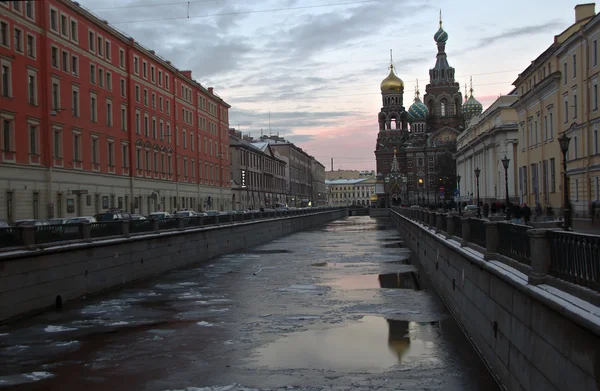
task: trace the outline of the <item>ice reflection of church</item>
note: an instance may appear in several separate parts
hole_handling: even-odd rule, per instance
[[[429,70],[429,79],[422,102],[417,84],[414,101],[407,111],[403,105],[404,83],[395,73],[393,61],[390,62],[389,74],[380,84],[383,105],[378,116],[379,129],[375,153],[377,163],[378,183],[376,187],[379,207],[403,204],[431,203],[436,202],[440,191],[438,179],[436,175],[436,157],[448,151],[454,151],[457,136],[464,130],[465,120],[482,111],[482,106],[473,96],[472,87],[470,97],[464,103],[459,84],[455,80],[455,69],[449,65],[445,51],[448,35],[443,29],[440,14],[440,26],[434,37],[438,51],[435,67]]]

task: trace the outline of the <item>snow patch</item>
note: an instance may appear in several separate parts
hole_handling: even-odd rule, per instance
[[[49,372],[33,372],[29,373],[23,374],[23,376],[33,381],[37,381],[52,377],[55,376],[51,373]]]
[[[201,387],[188,387],[184,389],[176,389],[164,390],[167,391],[261,391],[260,389],[250,388],[243,387],[237,384],[233,384],[225,386]]]
[[[60,332],[73,331],[77,330],[77,328],[71,328],[62,326],[58,326],[48,325],[44,330],[45,332],[54,333]]]
[[[204,321],[197,322],[197,325],[207,327],[211,327],[215,326],[211,323],[205,321]]]
[[[0,333],[0,337],[7,336],[10,334],[8,333]]]
[[[60,347],[65,347],[79,344],[79,341],[75,340],[71,340],[73,341],[67,341],[57,342],[56,341],[55,346]]]
[[[177,285],[182,286],[196,286],[200,284],[196,282],[180,282],[182,283],[178,283]]]
[[[121,321],[117,322],[109,324],[109,326],[120,326],[129,324],[129,322],[124,321]]]
[[[29,346],[23,345],[13,345],[15,346],[11,346],[4,349],[10,351],[15,350],[23,350],[29,348]]]

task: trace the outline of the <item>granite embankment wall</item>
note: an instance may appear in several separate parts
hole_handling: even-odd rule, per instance
[[[83,242],[46,248],[42,250],[0,253],[0,321],[55,306],[58,301],[63,302],[131,282],[148,278],[169,270],[204,261],[214,257],[268,242],[280,237],[329,222],[348,215],[347,209],[337,209],[311,214],[192,229],[167,231],[126,238],[122,237],[91,242]]]
[[[502,386],[509,391],[530,390],[550,391],[557,390],[600,390],[600,310],[596,313],[592,305],[546,285],[527,285],[527,276],[498,261],[485,261],[481,253],[469,247],[461,247],[458,241],[445,238],[431,229],[391,211],[390,215],[395,225],[404,239],[405,245],[413,251],[414,261],[420,264],[437,291]]]

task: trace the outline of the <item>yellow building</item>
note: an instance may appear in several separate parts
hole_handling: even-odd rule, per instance
[[[367,178],[349,179],[342,179],[326,180],[325,183],[326,190],[328,194],[328,205],[333,206],[348,206],[352,205],[369,206],[371,197],[375,192],[375,187],[376,179],[373,177],[365,177]]]
[[[521,201],[533,205],[540,203],[543,207],[550,206],[557,212],[563,205],[562,154],[558,139],[565,130],[571,139],[568,156],[568,167],[570,198],[577,216],[587,215],[590,201],[597,200],[599,195],[600,159],[598,155],[598,98],[597,77],[599,68],[598,61],[598,41],[600,37],[600,16],[596,16],[594,3],[575,6],[575,23],[554,38],[554,42],[522,72],[514,83],[520,97],[514,106],[517,110],[519,130],[518,159],[518,192]]]

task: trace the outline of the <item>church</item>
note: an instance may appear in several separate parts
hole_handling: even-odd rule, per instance
[[[455,163],[452,155],[456,149],[456,138],[465,128],[466,122],[475,115],[481,114],[483,105],[474,98],[471,84],[470,96],[463,101],[459,83],[455,79],[455,69],[449,65],[445,49],[449,36],[442,26],[441,12],[439,27],[433,38],[437,46],[437,53],[435,66],[429,70],[429,82],[425,88],[425,94],[422,101],[417,81],[414,100],[407,111],[404,106],[404,82],[397,76],[392,59],[390,59],[389,74],[380,84],[383,105],[378,115],[379,128],[375,150],[378,185],[375,190],[378,195],[377,207],[405,204],[437,204],[452,198],[457,181]]]

